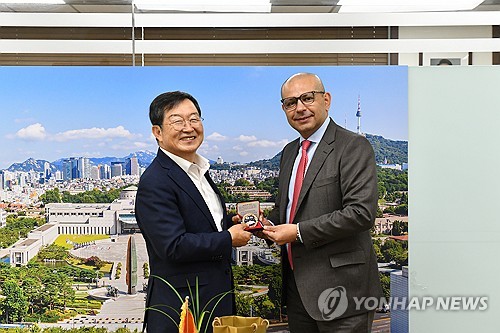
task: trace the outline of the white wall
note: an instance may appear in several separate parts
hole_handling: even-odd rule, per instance
[[[492,38],[492,30],[491,26],[450,26],[438,27],[434,26],[412,27],[403,26],[399,28],[399,39],[443,39],[478,38]],[[430,59],[453,58],[458,58],[462,60],[461,65],[468,65],[468,52],[449,52],[437,53],[423,52],[423,66],[430,66]],[[492,52],[473,52],[472,65],[492,65]],[[401,53],[399,56],[399,65],[419,66],[418,53]]]

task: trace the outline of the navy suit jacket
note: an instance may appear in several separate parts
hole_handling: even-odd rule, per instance
[[[218,190],[207,172],[205,176],[220,199],[223,207],[224,217],[222,223],[224,231],[219,233],[209,209],[200,193],[190,178],[175,162],[159,149],[156,157],[141,177],[138,188],[135,210],[136,219],[145,239],[149,257],[151,276],[149,280],[146,307],[154,307],[167,313],[178,323],[180,317],[168,307],[158,305],[166,305],[180,311],[181,303],[174,291],[165,283],[154,276],[159,276],[166,280],[175,288],[182,298],[189,295],[189,287],[194,294],[198,282],[198,295],[200,302],[200,311],[215,296],[233,289],[231,266],[232,243],[230,234],[227,230],[229,222],[227,216],[224,202]],[[151,333],[176,332],[178,327],[164,314],[154,310],[146,310],[145,319],[147,331]],[[214,315],[229,315],[234,313],[234,294],[227,294],[216,307]],[[211,301],[209,311],[213,306],[215,301]]]

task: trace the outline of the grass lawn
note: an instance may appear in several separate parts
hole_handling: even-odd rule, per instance
[[[90,242],[98,240],[107,239],[111,238],[110,237],[109,235],[100,234],[96,235],[79,235],[63,234],[58,236],[54,243],[55,244],[69,249],[73,247],[72,246],[71,244],[66,243],[66,240],[69,240],[75,243],[83,243]]]
[[[105,264],[102,268],[101,266],[100,271],[101,272],[105,274],[110,274],[111,272],[112,266],[113,264],[111,263],[107,263],[109,264]]]

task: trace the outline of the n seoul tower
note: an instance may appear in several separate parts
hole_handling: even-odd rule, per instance
[[[358,117],[357,134],[361,134],[361,116],[360,101],[360,97],[358,94],[358,105],[356,115],[357,119]]]

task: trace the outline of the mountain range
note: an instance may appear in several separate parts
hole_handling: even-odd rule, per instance
[[[380,164],[386,162],[392,164],[400,164],[408,162],[408,141],[396,141],[388,139],[378,135],[365,134],[366,138],[371,144],[374,150],[375,154],[376,163]],[[52,162],[30,158],[22,163],[14,163],[6,170],[11,171],[22,171],[27,172],[33,170],[37,172],[43,172],[45,163],[49,163],[51,171],[62,170],[63,161],[68,158],[62,158]],[[141,167],[147,167],[157,155],[150,151],[138,151],[123,157],[111,157],[89,158],[92,165],[106,164],[109,165],[113,162],[124,162],[130,157],[135,156],[138,158],[138,162]],[[281,152],[270,159],[265,159],[248,163],[247,165],[261,168],[274,169],[278,169],[281,155]],[[210,161],[212,165],[214,161]]]
[[[374,150],[376,163],[382,165],[385,161],[389,164],[399,164],[401,165],[408,162],[408,141],[401,141],[386,139],[382,136],[369,134],[365,134],[365,136],[372,146]],[[254,167],[271,169],[275,170],[279,169],[279,165],[281,156],[281,152],[270,159],[257,161],[249,163],[249,166],[254,166]]]
[[[49,163],[51,171],[54,172],[58,170],[62,172],[63,161],[68,158],[62,158],[52,162],[49,162],[45,160],[35,160],[34,158],[30,158],[23,162],[19,163],[15,163],[10,166],[7,170],[12,172],[17,171],[21,171],[28,172],[30,171],[43,172],[45,163]],[[138,151],[121,158],[117,157],[111,157],[89,158],[91,165],[105,164],[109,165],[113,162],[125,162],[129,157],[135,156],[138,158],[138,162],[141,167],[147,167],[152,161],[157,154],[149,151]]]

